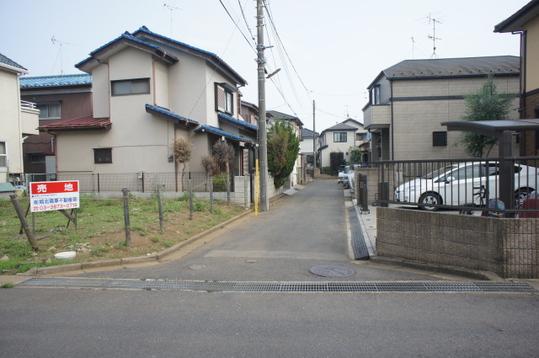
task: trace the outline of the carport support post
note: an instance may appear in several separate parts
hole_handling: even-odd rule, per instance
[[[129,247],[131,242],[130,231],[130,224],[129,211],[129,207],[128,200],[129,202],[128,194],[129,192],[127,188],[123,188],[122,190],[123,198],[124,214],[125,234],[125,246]]]
[[[504,204],[506,209],[514,209],[514,171],[511,159],[512,155],[512,131],[506,130],[499,135],[499,147],[500,169],[499,181],[500,197]]]

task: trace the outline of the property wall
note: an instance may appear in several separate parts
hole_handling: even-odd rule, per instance
[[[523,27],[526,29],[527,34],[526,49],[526,87],[525,91],[528,92],[539,88],[539,66],[536,65],[539,61],[539,18],[537,16]]]
[[[416,210],[389,208],[377,208],[377,234],[376,247],[379,255],[414,260],[439,265],[458,266],[475,270],[485,270],[495,272],[504,277],[516,277],[539,278],[539,219],[504,219],[430,212]]]
[[[22,140],[20,106],[20,96],[18,75],[13,72],[0,69],[0,141],[6,141],[7,159],[7,167],[0,168],[0,173],[8,171],[11,173],[23,173]],[[0,179],[6,176],[0,175]]]
[[[394,87],[393,120],[394,150],[395,160],[414,159],[427,159],[464,158],[470,157],[462,144],[463,133],[454,131],[447,133],[447,146],[437,147],[432,146],[432,131],[446,131],[446,127],[441,126],[442,122],[453,120],[461,120],[465,115],[465,102],[463,98],[447,99],[426,99],[420,97],[433,96],[463,96],[476,93],[487,80],[482,78],[480,79],[420,80],[412,81],[394,81]],[[519,81],[517,76],[496,78],[495,83],[499,92],[515,95],[508,118],[519,119],[517,94],[519,87]],[[492,154],[496,155],[495,149]]]

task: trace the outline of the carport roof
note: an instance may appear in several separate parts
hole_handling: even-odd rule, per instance
[[[442,126],[446,126],[449,131],[468,131],[488,135],[496,135],[508,130],[511,131],[534,130],[539,130],[539,119],[525,119],[521,120],[492,120],[470,121],[465,120],[442,122]]]

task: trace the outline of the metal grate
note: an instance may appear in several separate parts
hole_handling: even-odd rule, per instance
[[[169,280],[153,280],[82,278],[34,278],[17,285],[27,287],[80,288],[115,289],[170,290],[183,291],[224,292],[294,292],[298,293],[315,292],[373,292],[377,293],[390,292],[491,292],[528,293],[537,291],[526,283],[510,282],[461,282],[439,281],[389,281],[385,282],[373,281],[329,281],[325,282],[313,281],[296,282],[292,281],[281,282],[275,281],[191,281]]]
[[[357,217],[356,212],[353,206],[348,209],[349,220],[351,233],[351,243],[354,256],[355,260],[365,260],[369,259],[369,254],[367,246],[362,232],[361,225]]]

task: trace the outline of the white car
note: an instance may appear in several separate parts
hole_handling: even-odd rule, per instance
[[[487,199],[499,199],[499,162],[488,162],[470,162],[452,165],[432,172],[426,175],[404,183],[398,186],[394,193],[395,202],[412,203],[428,210],[436,210],[438,206],[442,205],[446,206],[485,205]],[[514,165],[514,179],[515,201],[521,203],[526,199],[528,195],[536,189],[539,182],[539,168],[523,165]]]
[[[346,166],[344,166],[343,170],[338,172],[338,183],[342,183],[346,185],[346,180],[347,176],[350,171],[350,166],[348,165]]]

